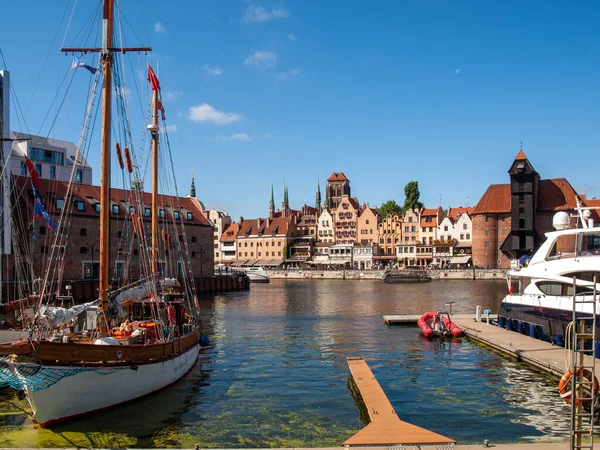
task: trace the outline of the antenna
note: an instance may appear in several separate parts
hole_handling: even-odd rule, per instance
[[[466,199],[465,207],[468,208],[470,204],[470,197],[467,196]]]
[[[439,197],[439,204],[441,207],[442,203],[442,193],[438,193]]]

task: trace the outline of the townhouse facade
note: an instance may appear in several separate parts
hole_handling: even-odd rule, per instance
[[[372,208],[365,204],[363,204],[360,211],[357,221],[358,242],[364,246],[369,246],[377,242],[379,231],[379,224],[381,221],[381,217],[375,208]]]
[[[332,214],[335,219],[334,230],[334,239],[336,243],[345,244],[350,244],[357,241],[358,217],[360,210],[359,206],[356,200],[345,194],[340,197],[340,198],[336,208],[332,209]]]

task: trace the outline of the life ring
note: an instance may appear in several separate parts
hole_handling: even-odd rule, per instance
[[[571,403],[571,384],[572,372],[569,370],[564,374],[559,383],[558,387],[561,398],[567,403]],[[580,368],[576,370],[576,376],[580,376],[580,371],[582,371],[582,375],[588,382],[592,382],[592,372],[587,369],[582,369]],[[582,406],[587,405],[591,402],[589,393],[585,387],[584,390],[584,395],[587,399],[576,400],[577,405],[581,404]],[[598,378],[594,377],[593,382],[593,398],[597,395],[599,388]]]

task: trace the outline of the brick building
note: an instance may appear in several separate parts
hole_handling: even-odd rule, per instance
[[[571,214],[575,213],[577,193],[565,178],[542,180],[521,149],[517,155],[508,172],[510,176],[510,184],[490,185],[472,211],[472,256],[474,267],[487,268],[509,268],[511,259],[533,253],[545,239],[544,233],[553,230],[552,221],[555,212],[564,211]]]
[[[52,253],[64,252],[63,280],[93,280],[98,278],[99,268],[99,229],[100,187],[91,185],[76,184],[69,202],[67,198],[68,182],[40,179],[40,193],[44,206],[52,220],[58,225],[62,213],[67,211],[70,222],[61,239],[56,240],[58,231],[50,229],[42,218],[33,218],[34,204],[33,190],[30,177],[12,177],[18,195],[14,218],[18,231],[12,245],[20,250],[17,254],[18,264],[27,264],[30,257],[32,269],[20,267],[18,273],[30,273],[32,277],[40,277],[45,273]],[[184,269],[178,256],[188,254],[194,276],[212,275],[214,263],[213,256],[213,228],[203,215],[198,202],[190,198],[178,198],[159,194],[159,270],[165,276],[180,277]],[[115,282],[132,281],[141,277],[143,271],[139,264],[147,267],[148,258],[143,255],[151,246],[151,194],[144,192],[135,193],[119,189],[110,189],[110,228],[111,244],[109,256],[111,277]],[[11,260],[11,271],[15,274],[15,261]],[[132,199],[138,195],[142,205]]]

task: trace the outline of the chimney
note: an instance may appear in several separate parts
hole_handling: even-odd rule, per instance
[[[260,229],[261,224],[261,220],[259,217],[257,220],[257,228]]]
[[[271,223],[271,219],[269,218],[267,218],[266,221],[266,227],[269,227]]]
[[[244,220],[243,216],[240,216],[240,221],[239,219],[240,225]]]

